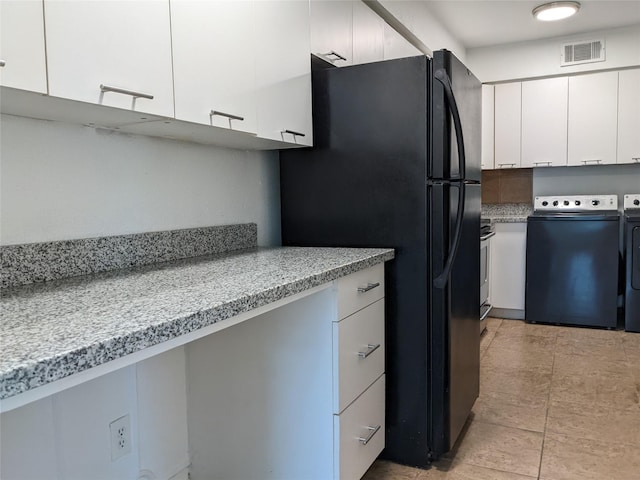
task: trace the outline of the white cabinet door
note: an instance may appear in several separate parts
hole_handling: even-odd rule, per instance
[[[567,120],[568,98],[568,76],[555,78],[522,82],[522,167],[567,166]]]
[[[496,235],[491,239],[490,248],[490,279],[491,303],[496,308],[518,310],[523,311],[525,307],[526,241],[526,223],[495,223]]]
[[[353,2],[353,64],[359,64],[380,61],[384,59],[384,33],[386,22],[362,2],[358,0]]]
[[[568,165],[591,165],[616,163],[617,117],[617,106],[618,72],[604,72],[574,76],[569,78],[568,138]]]
[[[309,7],[307,3],[287,0],[273,1],[255,2],[256,30],[256,68],[259,73],[256,78],[257,88],[257,132],[259,137],[305,145],[312,145],[311,79],[309,53]]]
[[[403,58],[413,56],[423,55],[421,52],[385,22],[384,29],[384,60],[387,60],[399,58]]]
[[[43,10],[42,0],[1,0],[0,5],[0,85],[10,87],[42,93],[47,93]]]
[[[481,168],[484,170],[494,169],[494,85],[482,85],[482,145]]]
[[[256,133],[255,72],[255,31],[253,13],[253,2],[227,0],[221,1],[171,0],[171,7],[176,119],[252,133]]]
[[[45,0],[47,63],[50,95],[59,97],[171,117],[173,116],[173,94],[169,5],[169,0],[100,1],[96,0],[74,1]],[[101,92],[101,85],[127,91],[132,94],[111,91]]]
[[[618,138],[617,163],[640,163],[640,69],[624,70],[619,72],[618,124]]]
[[[519,82],[495,85],[495,168],[516,168],[520,167],[521,159],[521,83]]]
[[[347,66],[353,63],[353,43],[352,30],[353,18],[352,1],[346,0],[310,0],[311,38],[311,52],[317,56],[337,66]]]

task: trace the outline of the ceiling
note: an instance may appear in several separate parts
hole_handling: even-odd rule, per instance
[[[559,22],[541,22],[534,19],[531,13],[533,8],[551,0],[542,0],[536,1],[522,0],[422,0],[433,15],[467,48],[472,48],[578,34],[586,32],[632,25],[640,25],[640,0],[581,0],[581,10],[573,17]]]

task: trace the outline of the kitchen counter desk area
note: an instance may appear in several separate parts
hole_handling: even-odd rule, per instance
[[[64,405],[91,401],[83,390],[107,377],[123,376],[123,407],[111,415],[130,415],[133,449],[129,454],[107,465],[120,478],[172,478],[182,470],[197,478],[359,478],[384,446],[384,412],[371,428],[383,429],[373,443],[370,429],[350,437],[370,439],[357,445],[378,443],[376,454],[354,466],[340,458],[341,431],[376,402],[366,396],[384,396],[384,262],[394,259],[394,250],[378,248],[276,248],[255,248],[8,288],[2,291],[0,394],[3,416],[2,444],[15,453],[31,434],[63,444],[51,447],[51,462],[85,475],[105,467],[96,462],[89,470],[74,470],[65,456]],[[182,418],[180,447],[190,458],[162,467],[164,453],[176,444],[158,445],[158,424],[149,430],[146,405],[163,406],[160,391],[173,389],[170,415]],[[355,378],[340,378],[342,343],[354,342],[355,357],[380,366]],[[52,432],[34,429],[28,409],[52,403],[41,411],[53,417]],[[83,415],[93,418],[103,414],[98,407],[84,406],[93,412],[76,411],[73,423],[81,424]],[[364,331],[377,338],[354,341],[340,331],[349,322],[348,336]],[[3,477],[13,467],[3,454]],[[360,403],[366,403],[352,419],[347,414]],[[24,451],[12,459],[14,464],[31,455]],[[165,362],[165,366],[148,368],[149,362]],[[303,432],[311,437],[310,443],[298,439]],[[166,372],[179,371],[177,382]],[[347,387],[361,383],[360,391]]]

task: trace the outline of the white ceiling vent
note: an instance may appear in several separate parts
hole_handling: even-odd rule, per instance
[[[567,66],[579,64],[605,61],[605,48],[604,39],[600,39],[598,40],[584,41],[564,44],[562,45],[561,56],[561,66]]]

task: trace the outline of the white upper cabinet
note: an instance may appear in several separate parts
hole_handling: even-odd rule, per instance
[[[43,5],[42,0],[1,0],[0,5],[0,85],[10,87],[42,93],[47,93],[44,31],[43,16]]]
[[[277,1],[257,1],[255,7],[256,29],[256,68],[259,73],[257,77],[257,131],[259,137],[303,145],[312,145],[311,79],[309,49],[309,3],[283,0]]]
[[[562,77],[522,82],[522,167],[563,166],[567,165],[567,117],[568,95],[568,77]]]
[[[495,85],[495,168],[519,168],[521,163],[521,113],[522,109],[521,96],[521,82],[515,82],[513,83]]]
[[[75,100],[170,117],[174,115],[169,7],[169,0],[100,1],[96,0],[72,1],[44,0],[45,14],[49,95]]]
[[[568,165],[591,165],[616,163],[618,72],[596,73],[569,77],[568,139]]]
[[[624,70],[619,72],[618,124],[617,163],[640,163],[640,69]]]
[[[359,64],[380,61],[384,59],[384,33],[386,22],[362,2],[358,0],[353,2],[353,64]]]
[[[494,85],[482,85],[482,144],[481,167],[484,170],[489,170],[494,168]]]
[[[269,41],[269,39],[255,37],[254,2],[229,0],[221,1],[171,0],[171,18],[175,95],[175,115],[177,119],[252,133],[257,131],[255,90],[256,86],[255,57],[255,41]],[[272,62],[280,61],[281,57],[273,52]]]
[[[311,53],[337,66],[345,66],[353,64],[353,2],[348,0],[310,0],[311,31]]]
[[[421,52],[385,22],[384,27],[384,59],[387,60],[399,58],[403,58],[413,56],[423,55]]]

